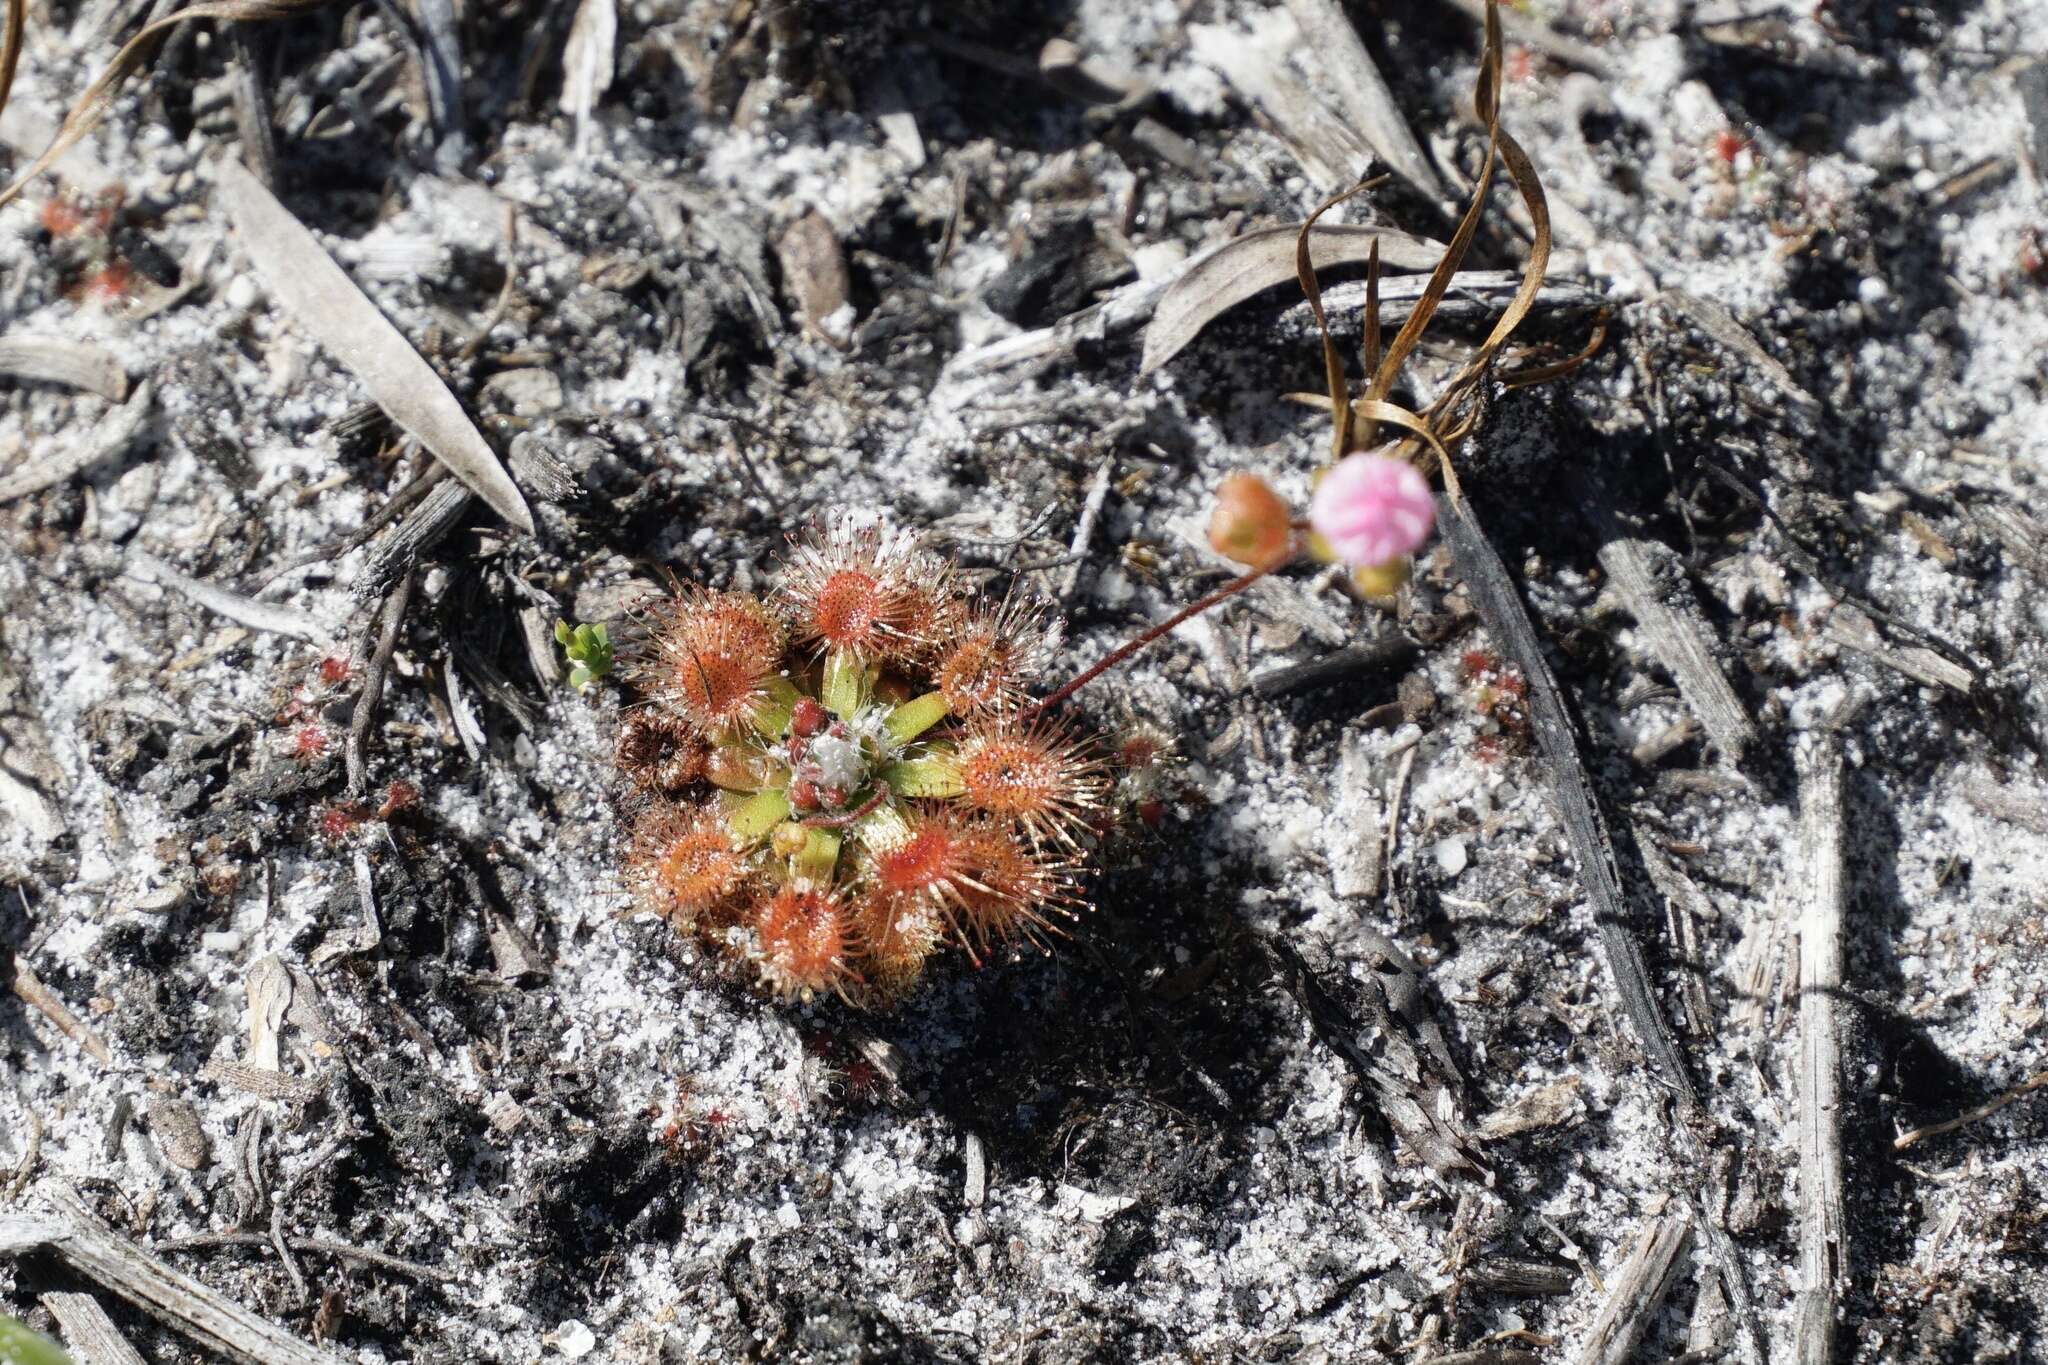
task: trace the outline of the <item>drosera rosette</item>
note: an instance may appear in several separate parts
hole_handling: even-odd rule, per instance
[[[966,589],[953,567],[905,533],[848,519],[835,521],[795,544],[773,593],[765,596],[681,584],[645,612],[645,640],[620,653],[621,675],[639,696],[620,729],[617,764],[641,792],[626,864],[636,903],[731,961],[745,963],[777,995],[806,998],[831,993],[862,1007],[887,1006],[914,988],[933,959],[951,949],[977,964],[1012,943],[1042,943],[1083,905],[1080,877],[1111,793],[1108,765],[1092,746],[1043,716],[1028,687],[1054,653],[1048,612],[1022,596],[989,601]]]

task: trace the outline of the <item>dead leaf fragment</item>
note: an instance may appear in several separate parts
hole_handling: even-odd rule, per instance
[[[219,183],[240,242],[271,293],[306,333],[327,349],[363,383],[371,399],[508,523],[531,535],[535,522],[521,492],[443,381],[396,328],[353,283],[311,233],[243,166],[230,160],[218,167]]]
[[[1149,373],[1168,362],[1217,316],[1264,290],[1296,280],[1295,242],[1301,228],[1296,223],[1256,230],[1233,239],[1197,257],[1179,275],[1160,300],[1145,333],[1141,373]],[[1334,225],[1316,227],[1309,240],[1315,269],[1363,264],[1377,241],[1382,268],[1426,270],[1436,265],[1444,250],[1442,244],[1388,228]]]
[[[207,1164],[211,1155],[210,1143],[194,1106],[184,1099],[169,1098],[152,1102],[147,1112],[148,1127],[167,1160],[182,1170],[197,1171]]]
[[[1449,201],[1449,191],[1429,161],[1352,22],[1337,0],[1286,0],[1304,40],[1301,50],[1323,67],[1341,103],[1343,115],[1389,166],[1420,190],[1440,203]]]
[[[289,970],[279,957],[271,953],[251,964],[245,979],[248,1008],[249,1047],[246,1062],[254,1067],[274,1071],[280,1070],[280,1042],[282,1025],[291,1005],[295,983]]]
[[[119,361],[109,350],[91,343],[56,337],[17,336],[0,339],[0,373],[17,379],[58,384],[95,393],[119,403],[127,399],[130,379]]]
[[[1044,79],[1063,93],[1092,104],[1113,105],[1139,102],[1149,93],[1150,87],[1142,77],[1111,61],[1087,52],[1069,40],[1054,37],[1045,44],[1039,54],[1038,69]]]
[[[784,231],[776,246],[783,277],[809,330],[842,352],[851,348],[850,278],[838,240],[828,221],[813,208]]]

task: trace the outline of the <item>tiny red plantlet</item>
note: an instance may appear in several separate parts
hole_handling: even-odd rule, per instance
[[[293,733],[291,743],[294,758],[303,763],[312,763],[326,756],[330,746],[330,739],[324,727],[316,723],[307,723],[299,726]]]

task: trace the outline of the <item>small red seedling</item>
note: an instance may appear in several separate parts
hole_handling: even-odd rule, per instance
[[[84,298],[105,306],[115,305],[123,301],[132,293],[136,283],[134,271],[126,262],[116,259],[101,269],[87,273],[81,287]]]
[[[354,802],[338,801],[326,806],[319,818],[319,827],[322,837],[330,843],[339,844],[346,842],[363,824],[364,817],[360,807]]]
[[[1715,136],[1713,144],[1714,155],[1724,164],[1732,167],[1744,152],[1751,150],[1753,144],[1749,139],[1732,130],[1723,130]]]
[[[675,1082],[676,1095],[672,1105],[666,1107],[656,1100],[643,1112],[651,1120],[665,1120],[656,1138],[660,1145],[675,1159],[703,1159],[722,1140],[734,1122],[734,1117],[721,1105],[701,1103],[691,1078],[681,1075]]]
[[[113,242],[125,198],[124,192],[116,186],[90,198],[74,192],[60,192],[43,205],[38,219],[50,238],[53,258],[59,270],[67,296],[111,306],[123,302],[132,294],[137,282],[135,268]]]
[[[70,195],[59,193],[51,197],[42,207],[39,217],[42,228],[54,239],[62,239],[69,236],[84,226],[87,218],[77,201]]]
[[[1486,729],[1474,740],[1474,752],[1483,762],[1493,762],[1524,747],[1532,731],[1526,708],[1527,681],[1493,651],[1475,648],[1461,655],[1458,668],[1464,681],[1473,687],[1474,709],[1487,721]]]
[[[2020,244],[2017,256],[2017,263],[2020,274],[2035,284],[2048,284],[2048,252],[2037,229],[2029,227],[2022,231]]]
[[[324,727],[316,723],[308,723],[299,726],[293,733],[291,742],[293,757],[300,763],[309,764],[324,758],[330,750],[330,739]]]
[[[389,784],[382,802],[373,818],[379,821],[388,821],[401,812],[417,807],[421,797],[418,787],[410,781],[400,779]]]
[[[872,1106],[882,1098],[885,1088],[881,1073],[873,1063],[864,1058],[856,1058],[846,1067],[843,1078],[843,1084],[848,1099],[858,1104]]]

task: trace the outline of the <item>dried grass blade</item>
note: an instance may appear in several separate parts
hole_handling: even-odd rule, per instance
[[[1497,99],[1500,38],[1494,4],[1489,0],[1487,38],[1475,95],[1476,112],[1489,131],[1488,148],[1470,202],[1428,284],[1424,294],[1382,358],[1380,368],[1370,377],[1365,396],[1384,400],[1408,355],[1416,346],[1471,245],[1484,210],[1500,148]]]
[[[205,0],[149,23],[125,44],[68,113],[53,142],[0,194],[0,207],[14,200],[26,185],[51,167],[61,156],[96,127],[110,109],[123,81],[146,60],[158,40],[178,25],[192,20],[257,21],[284,18],[323,7],[331,0]]]
[[[1367,265],[1366,298],[1363,316],[1364,323],[1361,340],[1362,373],[1368,378],[1377,372],[1383,343],[1380,326],[1379,290],[1380,272],[1380,258],[1376,248],[1370,255]],[[1369,450],[1375,443],[1375,423],[1369,416],[1359,435],[1361,445]]]
[[[1514,33],[1519,43],[1570,65],[1604,78],[1613,78],[1616,74],[1615,66],[1600,49],[1580,39],[1557,31],[1529,16],[1509,9],[1500,16],[1504,31]],[[1449,4],[1477,20],[1484,20],[1487,0],[1448,0]]]
[[[1469,434],[1479,416],[1464,400],[1486,378],[1499,351],[1532,309],[1541,290],[1551,254],[1552,234],[1546,193],[1531,160],[1516,140],[1500,127],[1501,32],[1497,5],[1490,1],[1487,8],[1486,47],[1475,89],[1475,111],[1486,124],[1489,136],[1487,164],[1474,197],[1473,210],[1482,208],[1494,160],[1504,163],[1524,202],[1533,226],[1532,246],[1516,291],[1484,342],[1428,411],[1442,443],[1438,450],[1455,449]],[[1388,354],[1368,396],[1385,397],[1380,380],[1390,386],[1406,353],[1398,351],[1404,337],[1421,335],[1417,321],[1428,321],[1420,305]],[[1454,496],[1461,496],[1454,473],[1446,459],[1446,482]],[[1423,300],[1432,312],[1443,291]]]
[[[1145,333],[1141,373],[1150,373],[1174,358],[1213,319],[1266,289],[1296,277],[1299,263],[1291,240],[1307,228],[1287,225],[1261,229],[1233,238],[1190,262],[1159,299]],[[1383,260],[1403,269],[1430,269],[1444,249],[1441,244],[1385,227],[1332,225],[1316,227],[1311,245],[1314,267],[1323,269],[1364,262],[1377,244]]]
[[[1484,382],[1499,351],[1530,312],[1542,288],[1551,250],[1551,233],[1547,199],[1539,177],[1522,147],[1496,123],[1493,130],[1501,157],[1522,196],[1534,229],[1531,249],[1515,294],[1474,356],[1448,384],[1430,410],[1448,447],[1457,447],[1477,422],[1478,412],[1463,408],[1465,399],[1478,384]],[[1576,359],[1566,362],[1561,373],[1580,362]],[[1521,382],[1538,382],[1526,376]],[[1443,425],[1448,416],[1453,425]],[[1497,104],[1492,108],[1497,121]],[[1545,378],[1541,370],[1532,373]]]
[[[1480,350],[1489,360],[1508,339],[1528,314],[1545,275],[1551,250],[1551,228],[1545,192],[1531,162],[1519,144],[1502,129],[1498,134],[1501,157],[1523,196],[1534,226],[1533,240],[1520,287]]]
[[[24,37],[26,18],[26,0],[8,0],[4,34],[0,34],[0,112],[5,110],[17,70]]]
[[[1380,399],[1360,398],[1351,405],[1355,414],[1365,416],[1371,421],[1396,426],[1413,433],[1429,446],[1432,453],[1448,473],[1450,469],[1449,452],[1431,423],[1425,418],[1400,405]],[[1418,465],[1426,475],[1430,471],[1429,460],[1418,460]]]
[[[1341,459],[1348,449],[1351,429],[1348,402],[1349,392],[1341,358],[1330,332],[1315,271],[1310,237],[1317,221],[1324,213],[1378,183],[1369,179],[1327,200],[1319,206],[1300,227],[1295,240],[1294,261],[1297,280],[1317,324],[1326,371],[1326,383],[1332,404],[1333,422],[1333,461]]]
[[[1587,361],[1601,349],[1605,342],[1610,314],[1603,308],[1598,315],[1590,338],[1580,351],[1565,359],[1517,370],[1499,376],[1501,383],[1508,388],[1526,387],[1551,381],[1571,372]]]
[[[247,169],[232,160],[221,165],[220,180],[241,244],[270,290],[307,333],[337,357],[359,379],[379,406],[510,524],[530,534],[535,529],[531,513],[515,483],[442,380],[396,328],[356,286],[312,235]]]

